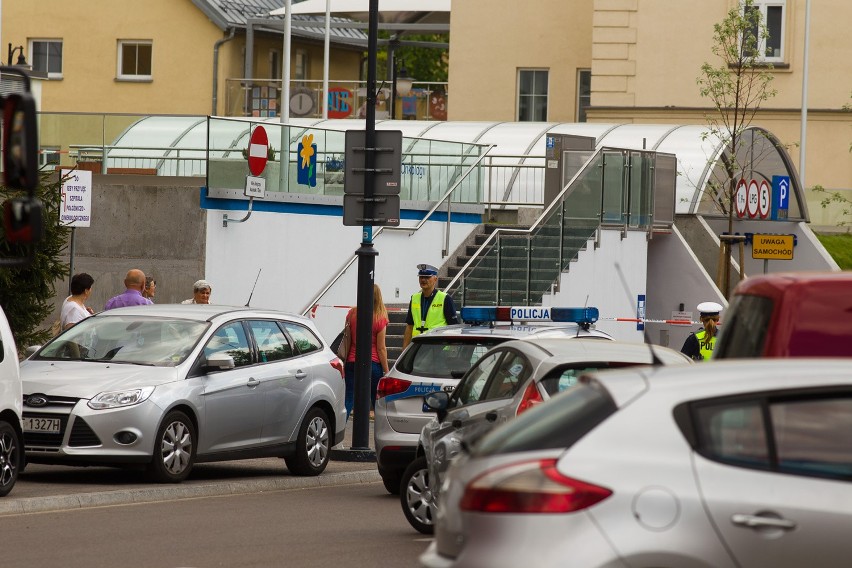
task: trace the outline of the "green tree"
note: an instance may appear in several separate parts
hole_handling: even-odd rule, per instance
[[[770,87],[772,66],[764,62],[759,46],[765,43],[768,34],[760,13],[752,0],[742,0],[729,11],[723,21],[714,25],[714,41],[711,52],[720,60],[717,67],[705,62],[697,81],[701,96],[710,100],[715,113],[707,116],[709,130],[706,134],[722,141],[725,145],[725,152],[721,159],[725,166],[725,180],[720,184],[710,184],[707,190],[714,194],[714,201],[728,219],[728,234],[733,234],[734,208],[734,199],[737,182],[748,163],[755,158],[744,151],[747,141],[742,135],[751,125],[762,103],[778,93]],[[721,258],[725,266],[719,271],[720,279],[719,286],[726,298],[730,291],[730,278],[731,250],[730,243],[723,241]]]
[[[448,34],[432,34],[410,35],[406,34],[401,38],[407,42],[413,42],[422,43],[422,45],[402,45],[396,48],[397,61],[405,66],[410,76],[415,78],[417,82],[446,82],[448,78],[448,52],[447,48],[428,47],[429,44],[442,43],[448,43],[449,39]],[[377,54],[377,76],[379,82],[387,76],[387,50],[380,50]],[[380,37],[387,39],[388,34],[380,31]]]
[[[50,330],[42,328],[42,324],[53,310],[53,301],[56,295],[54,282],[68,275],[68,267],[60,258],[65,249],[70,229],[59,224],[59,216],[61,200],[61,184],[59,180],[51,182],[44,173],[34,195],[42,202],[44,237],[37,245],[31,262],[21,267],[0,267],[0,304],[5,312],[19,349],[24,349],[27,345],[41,344],[50,337]],[[0,236],[0,258],[19,258],[27,256],[31,246],[8,242],[3,232]],[[4,202],[8,199],[27,195],[24,191],[0,187],[0,201]]]

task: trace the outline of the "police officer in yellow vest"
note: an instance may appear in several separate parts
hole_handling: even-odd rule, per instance
[[[687,338],[681,350],[685,354],[697,361],[705,361],[710,359],[713,353],[717,337],[717,326],[723,306],[715,302],[703,302],[697,306],[700,316],[700,321],[703,325],[703,329],[693,333]]]
[[[403,348],[407,347],[413,337],[430,329],[458,323],[456,312],[452,298],[444,292],[436,290],[438,269],[433,266],[426,264],[418,264],[418,277],[421,291],[412,295],[409,305],[403,343]]]

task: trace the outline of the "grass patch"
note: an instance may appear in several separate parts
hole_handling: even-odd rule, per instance
[[[816,235],[822,244],[833,258],[838,264],[842,270],[852,270],[852,234],[847,233],[845,234],[818,234]]]

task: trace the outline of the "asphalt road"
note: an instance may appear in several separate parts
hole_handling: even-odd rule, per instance
[[[0,517],[0,529],[4,542],[2,557],[2,568],[75,568],[154,567],[158,568],[265,567],[279,566],[313,568],[345,567],[415,567],[418,555],[428,546],[429,540],[411,529],[401,513],[398,499],[387,494],[379,482],[317,488],[270,491],[247,494],[162,501],[154,503],[96,507],[56,512],[13,514]]]

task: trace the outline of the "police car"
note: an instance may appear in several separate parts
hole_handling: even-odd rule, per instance
[[[403,474],[410,463],[414,461],[421,431],[435,414],[424,403],[424,396],[442,390],[450,392],[469,368],[490,348],[505,341],[538,337],[577,339],[612,340],[611,336],[592,327],[599,317],[598,309],[593,307],[574,308],[552,307],[468,307],[461,308],[461,319],[466,323],[438,328],[416,336],[397,360],[393,368],[379,382],[375,407],[374,437],[378,469],[386,489],[393,494],[399,493]]]

